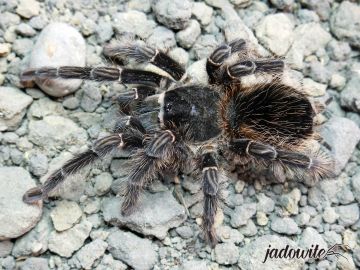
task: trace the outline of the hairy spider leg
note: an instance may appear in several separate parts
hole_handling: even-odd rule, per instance
[[[165,53],[157,49],[155,49],[147,45],[143,45],[133,42],[131,43],[122,43],[115,45],[109,45],[104,48],[104,54],[109,57],[113,59],[127,60],[132,59],[139,63],[149,63],[154,65],[158,67],[166,72],[173,78],[177,81],[181,80],[185,73],[185,68]]]

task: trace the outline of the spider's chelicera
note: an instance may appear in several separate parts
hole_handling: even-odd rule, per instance
[[[201,182],[204,199],[202,226],[205,238],[211,245],[216,244],[215,217],[220,208],[221,184],[225,179],[223,170],[219,167],[223,160],[234,163],[265,166],[274,170],[283,169],[292,173],[297,177],[310,177],[315,180],[330,176],[331,160],[320,150],[314,151],[308,142],[315,136],[313,120],[316,111],[305,94],[295,87],[287,84],[281,79],[285,66],[284,62],[278,59],[260,58],[248,47],[244,40],[240,39],[218,46],[207,60],[206,67],[209,81],[206,85],[191,83],[183,67],[171,58],[164,52],[136,42],[118,44],[105,47],[104,53],[119,65],[115,67],[78,67],[68,66],[55,68],[49,67],[27,70],[22,75],[23,79],[74,78],[101,81],[116,81],[120,83],[134,85],[129,91],[121,94],[117,99],[123,112],[127,114],[118,121],[112,134],[96,141],[90,149],[73,157],[59,169],[52,173],[44,184],[28,191],[23,198],[25,202],[32,203],[43,199],[69,176],[118,149],[130,150],[132,162],[124,193],[124,198],[121,211],[125,216],[133,212],[144,187],[160,174],[167,172],[179,173],[186,170],[197,171]],[[154,110],[158,110],[158,127],[150,130],[139,120],[139,111],[132,110],[134,104],[152,104]],[[125,60],[133,60],[137,63],[151,63],[166,72],[168,76],[149,71],[121,67]],[[260,74],[268,79],[258,79],[252,84],[247,84],[245,79],[250,76],[257,78]]]

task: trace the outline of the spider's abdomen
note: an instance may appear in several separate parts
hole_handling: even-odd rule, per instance
[[[208,87],[193,85],[181,87],[165,92],[158,102],[160,102],[161,110],[159,116],[162,125],[170,129],[171,129],[174,124],[177,128],[185,129],[191,140],[198,142],[205,141],[218,136],[221,132],[219,125],[219,108],[220,96],[216,91]]]
[[[222,125],[228,135],[232,138],[247,138],[277,145],[295,145],[299,144],[305,139],[309,138],[313,133],[313,122],[314,112],[311,104],[305,95],[292,87],[279,83],[266,83],[264,84],[259,84],[250,88],[233,85],[222,100],[221,116],[222,120]]]

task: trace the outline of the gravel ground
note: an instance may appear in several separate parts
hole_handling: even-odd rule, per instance
[[[360,6],[355,1],[277,0],[262,1],[250,0],[208,0],[201,2],[185,0],[132,1],[98,0],[71,1],[67,0],[0,0],[0,265],[1,269],[253,269],[360,269],[359,205],[360,201],[360,150],[357,146],[360,139],[360,54]],[[203,81],[203,59],[221,42],[243,37],[262,54],[272,54],[285,59],[293,74],[303,83],[305,91],[315,100],[324,100],[330,96],[333,100],[322,115],[317,116],[316,121],[321,124],[320,133],[329,146],[336,162],[334,169],[337,177],[314,184],[287,179],[271,179],[253,174],[250,181],[244,177],[238,181],[232,175],[226,190],[223,223],[217,230],[220,242],[213,250],[204,244],[198,228],[202,208],[199,183],[185,177],[181,190],[190,215],[173,195],[173,185],[165,186],[159,181],[155,181],[144,196],[139,211],[130,217],[120,216],[121,197],[115,196],[127,174],[126,153],[119,154],[114,160],[105,160],[101,166],[94,167],[71,179],[53,195],[58,199],[43,204],[25,205],[20,198],[26,190],[44,181],[47,175],[75,153],[84,149],[94,140],[104,135],[113,125],[117,110],[111,99],[125,87],[115,84],[102,84],[75,80],[48,83],[43,81],[24,87],[19,80],[19,73],[27,67],[50,65],[98,65],[107,63],[102,54],[102,46],[114,39],[122,37],[128,31],[155,46],[168,49],[171,56],[189,67],[189,73],[198,81]],[[312,259],[271,259],[262,264],[267,246],[283,248],[287,245],[307,249],[314,245],[327,248],[335,244],[346,244],[350,249],[342,254],[347,258],[331,256],[319,261]]]

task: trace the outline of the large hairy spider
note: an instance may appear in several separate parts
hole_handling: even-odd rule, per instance
[[[130,150],[132,162],[124,193],[124,199],[121,211],[125,216],[133,212],[144,187],[160,174],[170,171],[176,173],[182,172],[191,166],[200,175],[204,200],[202,229],[206,240],[212,245],[217,242],[214,225],[216,215],[220,206],[221,182],[223,178],[223,170],[219,168],[220,160],[268,167],[274,170],[283,169],[298,177],[310,177],[315,180],[329,176],[331,163],[324,153],[309,146],[310,139],[314,138],[314,127],[313,120],[316,110],[305,94],[295,87],[286,84],[281,77],[285,67],[284,61],[278,59],[260,58],[249,48],[243,38],[218,46],[206,61],[206,69],[208,76],[208,85],[190,83],[184,68],[164,52],[136,42],[123,43],[106,47],[104,53],[120,65],[116,67],[78,67],[68,66],[55,68],[49,67],[27,70],[22,75],[24,79],[45,78],[76,78],[101,81],[116,81],[120,83],[135,85],[129,91],[121,94],[117,99],[122,110],[128,114],[119,120],[112,134],[96,141],[90,149],[77,155],[68,161],[59,169],[52,173],[43,185],[27,191],[23,198],[25,202],[32,203],[44,198],[69,176],[118,149]],[[158,110],[158,128],[149,130],[143,126],[138,117],[141,112],[131,109],[133,103],[152,104],[154,110]],[[120,67],[124,60],[135,60],[137,64],[148,63],[156,66],[166,72],[168,76],[149,71]],[[255,84],[246,85],[245,78],[251,76],[257,78]],[[258,75],[266,76],[266,80],[259,79]]]

